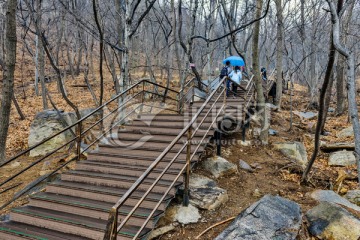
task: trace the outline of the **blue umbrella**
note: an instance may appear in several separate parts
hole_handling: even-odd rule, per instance
[[[244,62],[243,58],[242,58],[238,56],[231,56],[223,60],[223,64],[227,64],[226,63],[228,60],[232,66],[245,66],[245,62]]]

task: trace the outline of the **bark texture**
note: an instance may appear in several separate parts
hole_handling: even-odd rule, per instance
[[[9,124],[10,118],[11,104],[14,92],[13,93],[14,81],[14,77],[16,57],[16,46],[17,42],[16,29],[16,12],[17,0],[10,0],[7,2],[6,19],[5,50],[5,66],[3,70],[2,98],[0,108],[0,162],[6,161],[6,142]]]

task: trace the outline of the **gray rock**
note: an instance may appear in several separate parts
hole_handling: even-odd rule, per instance
[[[269,129],[269,135],[274,136],[278,134],[278,131],[277,131],[273,129]]]
[[[307,159],[307,154],[306,149],[303,143],[299,142],[290,142],[288,143],[275,143],[274,145],[275,149],[279,150],[282,153],[287,157],[294,161],[300,165],[304,167],[306,166],[308,160]]]
[[[313,112],[304,112],[294,111],[293,113],[301,118],[307,119],[312,120],[310,119],[314,119],[316,118],[318,114]]]
[[[211,188],[212,187],[216,187],[216,185],[217,185],[215,181],[211,179],[201,175],[195,174],[191,174],[190,177],[189,182],[190,188],[203,187],[207,187]]]
[[[174,218],[174,220],[180,222],[178,223],[185,224],[194,223],[198,222],[201,217],[201,216],[197,208],[189,204],[187,207],[181,205],[176,207],[176,212]]]
[[[216,178],[222,177],[223,176],[232,174],[236,172],[237,172],[237,166],[234,164],[221,157],[217,156],[216,157],[208,158],[203,164],[204,169],[210,173]]]
[[[337,137],[339,138],[343,138],[355,136],[354,135],[353,127],[351,126],[349,127],[344,129],[337,133]]]
[[[28,141],[28,145],[32,146],[53,135],[57,133],[66,127],[76,122],[76,117],[74,113],[61,113],[61,115],[65,120],[67,122],[63,122],[56,111],[48,110],[47,111],[41,112],[36,115],[34,120],[31,125],[30,130]],[[33,157],[43,155],[59,147],[73,138],[73,136],[70,130],[69,130],[49,140],[40,146],[30,151],[30,157]],[[59,152],[67,150],[64,148],[59,150]],[[75,127],[72,131],[75,132]]]
[[[310,210],[306,213],[306,217],[310,225],[308,229],[310,233],[320,239],[345,240],[358,240],[360,236],[360,219],[354,216],[346,210],[338,206],[338,205],[326,202],[321,202],[319,205]]]
[[[249,164],[242,160],[239,160],[239,165],[240,169],[241,169],[245,170],[249,172],[253,172],[255,171]]]
[[[345,151],[338,151],[331,154],[328,162],[330,166],[347,166],[356,164],[356,159],[354,153],[351,151],[347,151],[343,150]]]
[[[253,204],[239,215],[220,235],[216,237],[216,240],[248,240],[271,239],[295,239],[301,226],[302,218],[300,206],[295,202],[276,196],[266,195],[257,202]]]
[[[335,112],[335,108],[329,107],[328,109],[328,113],[329,111],[330,113]]]
[[[212,210],[223,204],[224,202],[228,201],[228,196],[227,191],[223,189],[218,187],[215,181],[202,175],[192,174],[189,181],[189,199],[191,204],[201,209]],[[184,187],[179,187],[182,189]]]
[[[273,104],[269,103],[266,103],[266,107],[267,107],[274,110],[278,110],[278,107]]]
[[[350,202],[346,199],[337,194],[333,191],[329,190],[316,190],[309,195],[314,199],[318,201],[324,202],[328,202],[340,205],[345,206],[359,212],[360,214],[360,207]]]
[[[201,209],[211,210],[215,209],[224,203],[228,201],[228,196],[227,191],[221,188],[217,187],[199,187],[195,188],[190,188],[190,194],[189,192],[190,199],[190,203],[195,206]]]
[[[355,205],[360,206],[360,190],[349,190],[344,197],[352,203],[357,204]]]
[[[197,88],[196,87],[194,91],[195,91],[194,101],[196,102],[197,101],[202,101],[202,100],[207,98],[207,96],[206,92],[204,92],[200,90]]]

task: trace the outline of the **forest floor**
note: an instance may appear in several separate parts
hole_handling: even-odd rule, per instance
[[[234,144],[222,147],[222,156],[235,164],[241,159],[250,164],[258,163],[262,167],[251,173],[242,170],[230,177],[218,179],[218,186],[228,191],[229,200],[225,205],[214,211],[201,211],[202,218],[200,223],[177,227],[174,231],[160,237],[160,239],[192,239],[209,226],[235,216],[266,194],[279,195],[295,201],[301,205],[303,214],[317,203],[309,197],[309,193],[317,189],[332,189],[337,179],[345,170],[356,176],[356,167],[330,167],[327,163],[329,154],[320,152],[311,173],[311,185],[305,186],[300,185],[301,172],[287,166],[290,161],[279,152],[273,149],[273,143],[280,142],[300,141],[306,145],[309,160],[314,149],[313,136],[311,132],[312,127],[306,128],[315,124],[317,119],[306,121],[294,115],[292,130],[289,130],[290,124],[290,95],[284,95],[281,111],[272,112],[271,128],[278,131],[278,135],[269,137],[269,145],[260,147],[254,143],[246,147],[239,144]],[[37,112],[42,111],[41,96],[35,96],[33,84],[18,82],[16,86],[16,97],[27,119],[20,121],[15,109],[12,109],[7,152],[9,157],[28,147],[27,142],[31,124]],[[95,107],[95,104],[87,88],[73,86],[80,83],[84,84],[83,76],[81,75],[73,79],[66,80],[66,86],[69,98],[82,109]],[[343,139],[336,138],[336,133],[344,128],[351,125],[348,121],[347,115],[336,117],[334,113],[329,113],[326,128],[329,133],[328,137],[322,135],[321,140],[329,143],[342,142],[352,142],[353,138]],[[295,85],[293,100],[293,111],[307,111],[307,106],[309,102],[306,89],[299,85]],[[42,166],[39,166],[20,177],[16,181],[20,186],[9,192],[9,198],[0,199],[0,204],[9,199],[16,189],[19,189],[38,177]],[[57,91],[56,81],[47,84],[47,88],[58,108],[67,111],[72,111]],[[199,239],[214,239],[229,223],[213,228]],[[340,191],[341,195],[352,189],[356,189],[357,182],[353,180],[345,180]],[[107,80],[105,87],[105,100],[111,99],[111,93],[114,93],[112,80]],[[4,210],[0,214],[7,212],[9,208],[26,203],[26,199],[24,198]],[[11,173],[10,169],[0,172],[0,180],[4,179]],[[33,160],[26,158],[20,160],[21,166],[25,166]],[[309,238],[304,227],[302,233],[305,239]],[[95,94],[99,97],[99,88],[94,87]],[[236,140],[241,140],[240,134],[232,137]],[[199,167],[194,172],[205,174]],[[98,86],[98,81],[92,80],[91,82],[94,86]],[[104,79],[111,79],[110,73]],[[55,156],[62,160],[64,156]]]

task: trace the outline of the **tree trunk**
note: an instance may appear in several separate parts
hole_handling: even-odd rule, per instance
[[[349,110],[354,132],[355,146],[355,156],[357,161],[358,183],[360,187],[360,125],[359,121],[358,110],[356,100],[355,75],[355,65],[354,54],[345,47],[341,45],[340,40],[340,29],[339,18],[336,12],[335,6],[333,2],[329,0],[326,0],[330,6],[332,18],[333,29],[333,33],[334,45],[336,49],[341,54],[346,57],[347,61],[348,68],[347,77],[348,99],[349,105]]]
[[[337,66],[337,72],[338,78],[337,76],[336,84],[337,100],[336,113],[338,116],[344,114],[345,108],[345,97],[344,80],[345,82],[344,73],[344,67],[346,63],[343,59],[342,55],[341,57],[340,55],[339,58]]]
[[[336,111],[337,115],[342,115],[345,111],[345,96],[344,81],[345,83],[344,74],[344,70],[346,62],[345,62],[343,57],[339,56],[338,66],[339,66],[338,70],[338,74],[336,87],[337,91],[337,106]],[[352,18],[354,6],[356,1],[352,1],[351,5],[348,7],[350,8],[347,12],[346,18],[344,21],[344,32],[348,32],[351,18]],[[347,44],[348,37],[345,33],[342,37],[342,43]]]
[[[330,90],[329,88],[329,84],[331,80],[332,76],[332,68],[334,63],[335,57],[335,44],[334,33],[332,33],[330,41],[330,49],[326,71],[322,88],[320,93],[319,100],[319,110],[317,123],[315,133],[314,147],[314,151],[308,164],[302,176],[302,182],[307,181],[307,176],[311,169],[314,162],[315,162],[319,149],[320,135],[323,125],[323,118],[326,118],[325,111],[328,111],[325,108],[325,104],[326,92]],[[338,0],[338,12],[340,12],[343,4],[343,0]],[[332,31],[336,31],[334,25]],[[336,15],[337,17],[337,12]]]
[[[253,61],[252,65],[254,73],[254,78],[257,96],[257,110],[259,114],[261,114],[262,119],[261,120],[261,128],[260,139],[263,144],[268,144],[268,126],[265,126],[266,120],[265,103],[265,99],[264,95],[260,68],[259,65],[259,45],[260,25],[260,21],[257,21],[254,26],[254,31],[252,49],[252,57]],[[262,0],[256,0],[256,19],[260,18],[262,10],[262,4],[263,4]]]
[[[282,1],[280,0],[276,0],[275,3],[276,3],[277,15],[277,45],[276,66],[277,73],[276,80],[276,97],[275,102],[276,106],[281,107],[282,88],[283,86],[282,82],[283,62],[283,16]]]
[[[99,34],[100,38],[99,45],[100,52],[99,63],[100,84],[100,88],[99,105],[101,106],[103,102],[103,96],[104,88],[103,79],[104,81],[103,72],[103,55],[104,45],[103,40],[104,42],[103,36],[103,32],[100,24],[97,10],[98,8],[98,4],[97,0],[93,0],[93,11],[96,24]]]
[[[16,46],[17,42],[16,29],[16,12],[17,0],[7,0],[6,20],[5,27],[6,31],[5,36],[5,66],[3,70],[2,98],[0,106],[0,162],[4,162],[6,159],[6,142],[9,124],[10,118],[11,106],[11,102],[13,97],[14,77],[16,58]]]
[[[25,116],[24,116],[23,112],[22,112],[20,107],[14,94],[12,100],[17,111],[20,117],[20,120],[25,120]]]
[[[46,96],[45,75],[45,64],[44,49],[41,40],[39,42],[39,36],[37,36],[37,58],[37,64],[38,78],[40,79],[41,87],[41,93],[42,97],[43,107],[44,110],[48,109],[48,105]],[[42,29],[41,24],[42,26],[42,9],[41,4],[42,6],[42,0],[36,0],[36,25],[37,23],[39,29]]]

